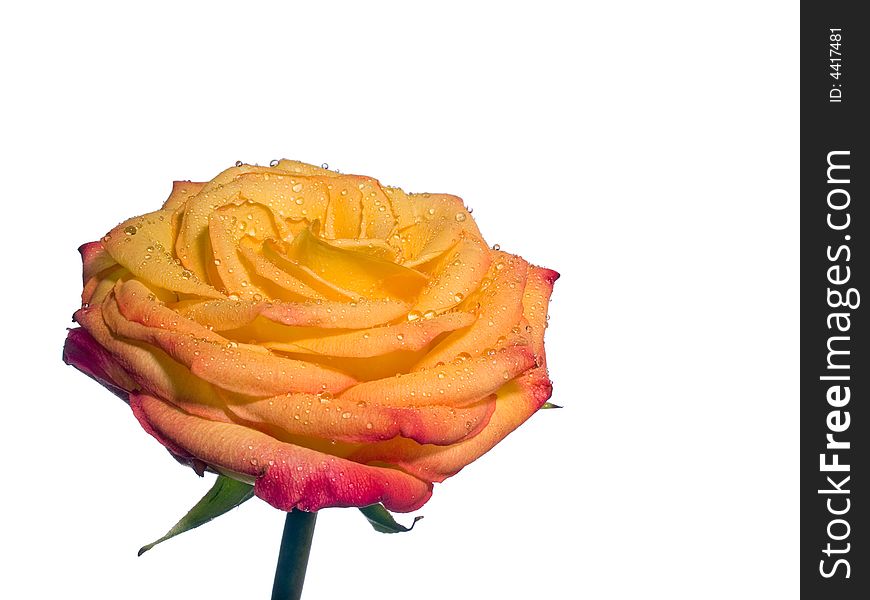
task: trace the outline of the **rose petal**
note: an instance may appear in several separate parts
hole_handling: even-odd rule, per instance
[[[262,205],[253,203],[241,205],[227,205],[216,210],[209,216],[209,235],[213,256],[211,268],[229,293],[246,299],[266,297],[267,292],[256,285],[255,274],[239,256],[240,242],[244,240],[254,246],[268,238],[279,238],[289,233],[283,223],[276,220],[270,210]]]
[[[131,342],[113,335],[104,319],[104,312],[114,312],[114,319],[120,319],[114,297],[109,295],[100,307],[79,310],[75,316],[77,322],[110,354],[112,358],[136,383],[127,390],[140,388],[185,407],[197,404],[219,406],[221,401],[210,384],[193,375],[188,369],[171,358],[158,348]]]
[[[236,403],[228,399],[227,410],[238,420],[280,439],[290,436],[301,436],[313,439],[358,443],[387,440],[400,435],[423,444],[451,444],[478,433],[487,423],[495,408],[495,396],[490,396],[479,402],[464,408],[434,405],[420,407],[382,406],[363,401],[352,403],[323,395],[305,394],[289,394],[272,398]]]
[[[419,444],[403,438],[363,446],[348,458],[361,462],[384,462],[397,465],[401,468],[422,478],[434,481],[441,481],[453,475],[488,451],[537,411],[551,397],[552,389],[545,366],[530,370],[497,391],[496,409],[488,423],[479,434],[453,445],[443,447]],[[529,271],[529,276],[523,298],[524,311],[529,323],[532,339],[531,347],[538,355],[538,363],[543,365],[543,339],[546,322],[547,302],[559,273],[533,266]]]
[[[69,330],[63,349],[63,359],[65,363],[73,366],[95,380],[121,398],[127,402],[128,396],[128,391],[139,388],[130,376],[113,358],[85,329],[79,328]]]
[[[490,251],[480,238],[467,238],[463,235],[458,243],[442,255],[434,267],[431,279],[418,298],[415,309],[421,312],[446,310],[460,303],[479,287],[486,274],[491,262]]]
[[[266,296],[275,300],[302,301],[309,299],[326,299],[327,297],[289,273],[281,269],[274,263],[265,258],[262,252],[262,246],[259,250],[241,245],[237,252],[242,256],[256,276],[272,284],[271,292]]]
[[[83,269],[83,283],[107,269],[116,265],[117,263],[105,249],[100,242],[92,242],[81,245],[78,249],[82,257]]]
[[[473,296],[468,298],[468,303],[480,303],[477,320],[470,328],[453,333],[442,341],[415,366],[415,370],[430,368],[438,362],[446,362],[463,352],[475,357],[487,349],[498,345],[523,316],[522,297],[528,268],[528,264],[522,258],[499,252],[492,252],[495,258],[481,287]]]
[[[165,210],[175,211],[182,207],[187,201],[191,197],[197,194],[205,185],[205,183],[186,181],[174,181],[172,191],[162,207]]]
[[[125,221],[110,232],[103,241],[105,248],[112,257],[136,276],[159,287],[176,292],[212,298],[220,298],[224,296],[214,288],[203,281],[199,277],[176,262],[171,252],[174,240],[172,228],[172,211],[161,210]]]
[[[432,404],[444,404],[450,406],[463,406],[478,400],[494,392],[507,382],[534,365],[534,357],[530,349],[521,346],[500,349],[490,356],[482,356],[474,359],[458,360],[442,366],[388,378],[360,383],[344,391],[340,396],[342,400],[350,402],[366,401],[372,404],[388,405],[400,402],[404,405],[416,407]]]
[[[422,349],[438,336],[443,333],[467,327],[475,320],[474,315],[454,312],[440,315],[430,319],[419,318],[414,321],[374,328],[350,331],[329,335],[322,335],[324,330],[313,330],[321,334],[317,337],[305,337],[305,333],[312,332],[311,328],[306,328],[299,338],[292,341],[266,341],[261,344],[268,348],[285,352],[305,354],[317,354],[336,357],[373,357],[400,350],[415,351]]]
[[[155,345],[177,361],[190,369],[193,374],[224,389],[252,396],[271,396],[291,391],[314,392],[325,390],[336,393],[356,383],[354,379],[340,372],[317,365],[276,356],[258,347],[238,344],[213,333],[204,327],[147,298],[147,288],[134,280],[116,288],[116,300],[122,319],[107,311],[104,316],[110,329],[120,335]]]
[[[145,394],[135,394],[130,399],[161,442],[182,450],[220,470],[255,479],[255,494],[277,508],[287,511],[295,509],[314,511],[327,507],[360,506],[381,502],[389,511],[406,512],[420,508],[431,495],[431,484],[397,470],[363,465],[308,449],[281,442],[263,433],[238,425],[214,422],[187,414],[161,400]]]
[[[281,253],[289,259],[307,268],[340,289],[352,291],[352,297],[359,296],[370,298],[396,298],[407,301],[413,299],[427,282],[427,277],[418,271],[406,268],[398,264],[363,253],[336,247],[312,234],[310,230],[304,230],[297,235],[291,244],[283,248]]]

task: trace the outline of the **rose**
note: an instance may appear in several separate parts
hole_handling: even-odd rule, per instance
[[[207,468],[255,485],[255,494],[279,509],[313,511],[328,506],[364,506],[380,502],[393,511],[412,511],[428,501],[433,486],[482,455],[533,414],[551,395],[543,344],[549,295],[558,274],[487,246],[460,198],[437,194],[408,194],[367,177],[340,174],[294,161],[281,161],[271,167],[236,165],[207,183],[177,182],[162,209],[121,223],[101,240],[82,246],[84,289],[76,327],[68,333],[63,358],[128,401],[141,425],[178,459],[201,473]]]

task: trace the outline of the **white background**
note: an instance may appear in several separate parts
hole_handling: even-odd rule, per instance
[[[164,533],[211,485],[180,466],[138,426],[126,405],[60,360],[62,342],[81,289],[78,244],[98,238],[117,222],[160,206],[174,179],[206,180],[237,160],[262,163],[283,156],[372,176],[410,191],[450,192],[464,197],[489,242],[559,271],[546,343],[559,411],[540,413],[486,456],[437,488],[411,535],[377,535],[354,509],[323,511],[318,520],[305,598],[796,598],[798,586],[798,6],[788,2],[731,2],[726,7],[692,2],[577,3],[358,3],[149,3],[19,3],[4,9],[0,47],[2,54],[3,275],[2,568],[0,595],[5,598],[268,598],[284,515],[256,500],[137,559],[138,547]]]

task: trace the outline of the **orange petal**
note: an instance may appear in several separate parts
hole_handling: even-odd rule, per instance
[[[83,283],[85,283],[90,279],[99,273],[117,264],[115,260],[109,254],[100,242],[90,242],[79,247],[83,265]]]
[[[262,342],[265,347],[286,352],[304,354],[318,354],[336,357],[373,357],[400,350],[415,351],[422,349],[438,336],[446,332],[466,327],[474,321],[474,315],[454,312],[440,315],[430,319],[417,318],[415,321],[374,328],[314,337],[302,337],[291,342]]]
[[[75,316],[76,320],[102,347],[106,349],[125,372],[136,382],[137,386],[131,386],[127,391],[139,388],[159,396],[184,405],[190,404],[217,405],[220,401],[212,386],[195,376],[185,367],[169,357],[159,348],[132,342],[112,333],[105,321],[105,314],[110,319],[117,320],[121,317],[114,299],[110,295],[101,307],[95,307],[78,311]]]
[[[475,359],[459,360],[442,366],[389,378],[360,383],[344,391],[341,395],[342,401],[355,402],[362,401],[372,404],[388,405],[397,403],[415,407],[433,404],[444,404],[450,406],[463,406],[481,399],[497,390],[508,381],[534,366],[534,357],[528,348],[519,346],[500,349],[489,356],[482,356]]]
[[[110,320],[110,314],[105,315],[109,327],[119,335],[146,342],[160,348],[175,360],[189,368],[193,374],[224,389],[252,396],[266,397],[289,392],[316,392],[325,390],[336,393],[356,383],[354,379],[340,372],[317,365],[277,356],[258,346],[241,345],[225,339],[193,321],[185,318],[155,301],[147,299],[147,288],[135,281],[130,281],[116,289],[116,299],[123,319]]]
[[[371,405],[363,401],[351,403],[322,394],[287,394],[282,396],[237,403],[228,400],[227,409],[236,418],[280,439],[301,436],[308,439],[331,440],[350,443],[362,443],[385,440],[400,436],[414,440],[422,444],[451,444],[478,433],[486,424],[495,408],[495,395],[467,407],[457,408],[440,405],[417,407]]]
[[[427,280],[426,276],[417,271],[371,255],[334,246],[312,234],[310,230],[303,230],[294,238],[293,243],[282,249],[288,258],[307,268],[343,290],[349,290],[356,296],[371,298],[389,297],[409,300],[415,297]]]
[[[195,457],[223,472],[242,479],[253,478],[257,496],[279,509],[287,511],[295,509],[314,511],[328,507],[365,506],[381,501],[388,510],[403,512],[415,510],[427,501],[431,494],[431,484],[397,470],[363,465],[323,453],[281,442],[263,433],[238,425],[215,422],[187,414],[161,400],[145,394],[133,394],[130,402],[146,430],[167,446]]]
[[[170,195],[164,203],[162,209],[174,211],[182,207],[187,201],[191,197],[197,194],[206,184],[202,183],[187,181],[174,181],[172,190]]]
[[[385,463],[393,464],[406,471],[424,479],[439,482],[453,475],[488,451],[531,416],[551,395],[552,387],[542,369],[535,369],[502,387],[497,393],[496,410],[480,433],[456,444],[445,446],[424,445],[402,438],[362,446],[359,450],[349,456],[353,461]]]
[[[441,341],[414,369],[430,368],[439,361],[445,362],[464,352],[476,357],[486,349],[495,347],[505,340],[510,331],[519,321],[523,314],[522,296],[526,281],[528,265],[522,258],[499,252],[493,252],[494,260],[479,290],[469,297],[467,303],[479,303],[478,318],[470,328],[454,333]]]
[[[349,328],[353,329],[373,327],[408,315],[409,304],[400,300],[387,298],[372,300],[361,298],[356,301],[347,302],[325,301],[317,301],[301,303],[272,303],[264,308],[261,313],[264,318],[286,325],[331,328]]]
[[[113,262],[114,266],[100,272],[89,279],[84,285],[82,295],[82,305],[97,305],[101,303],[108,294],[110,294],[118,280],[124,279],[130,277],[130,272],[122,266]]]
[[[297,328],[305,327],[331,329],[354,329],[375,327],[407,316],[409,305],[400,301],[386,299],[371,301],[363,299],[348,303],[331,301],[284,302],[266,301],[257,302],[222,299],[221,300],[189,301],[176,304],[172,307],[178,314],[221,332],[251,326],[250,337],[259,340],[276,340],[297,339]]]
[[[125,221],[112,230],[103,240],[103,244],[110,255],[134,275],[156,286],[180,293],[220,299],[223,295],[210,285],[202,281],[193,273],[177,263],[171,252],[174,242],[172,211],[161,210]]]
[[[296,301],[308,299],[325,299],[325,296],[289,273],[281,269],[274,263],[268,260],[257,250],[244,246],[239,246],[238,251],[256,275],[279,288],[267,296],[273,299]]]
[[[247,299],[265,296],[266,292],[256,285],[253,270],[249,270],[249,264],[241,260],[238,250],[243,239],[255,247],[267,238],[279,238],[289,233],[283,222],[276,219],[269,209],[261,204],[246,203],[242,205],[229,204],[216,210],[209,216],[209,236],[213,257],[213,268],[226,289],[231,294]]]
[[[413,441],[401,438],[367,445],[350,455],[351,459],[362,462],[387,462],[425,479],[439,481],[451,476],[488,451],[537,411],[551,397],[552,389],[545,366],[529,370],[497,391],[496,410],[481,432],[456,444],[442,447],[418,444]],[[537,364],[543,364],[543,336],[546,325],[546,310],[553,285],[559,274],[554,271],[531,266],[523,298],[524,312],[529,324],[532,350],[538,354]]]
[[[468,238],[463,235],[459,242],[440,257],[434,267],[431,279],[418,298],[415,308],[421,312],[446,310],[460,303],[479,287],[486,274],[491,262],[489,250],[480,238]]]
[[[213,259],[210,249],[208,235],[208,222],[210,214],[219,207],[234,202],[238,203],[242,198],[241,193],[242,185],[238,179],[245,174],[281,174],[276,169],[249,165],[243,165],[227,169],[205,184],[195,195],[191,196],[185,204],[180,224],[179,234],[175,244],[175,250],[183,266],[201,279],[206,279],[208,275],[208,267]]]

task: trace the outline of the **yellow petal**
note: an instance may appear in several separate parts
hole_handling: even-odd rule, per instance
[[[178,293],[214,298],[222,298],[222,294],[210,285],[200,280],[198,276],[177,263],[172,253],[174,239],[173,230],[173,212],[169,210],[162,210],[130,219],[120,224],[103,239],[103,245],[111,256],[134,275],[158,287]]]

